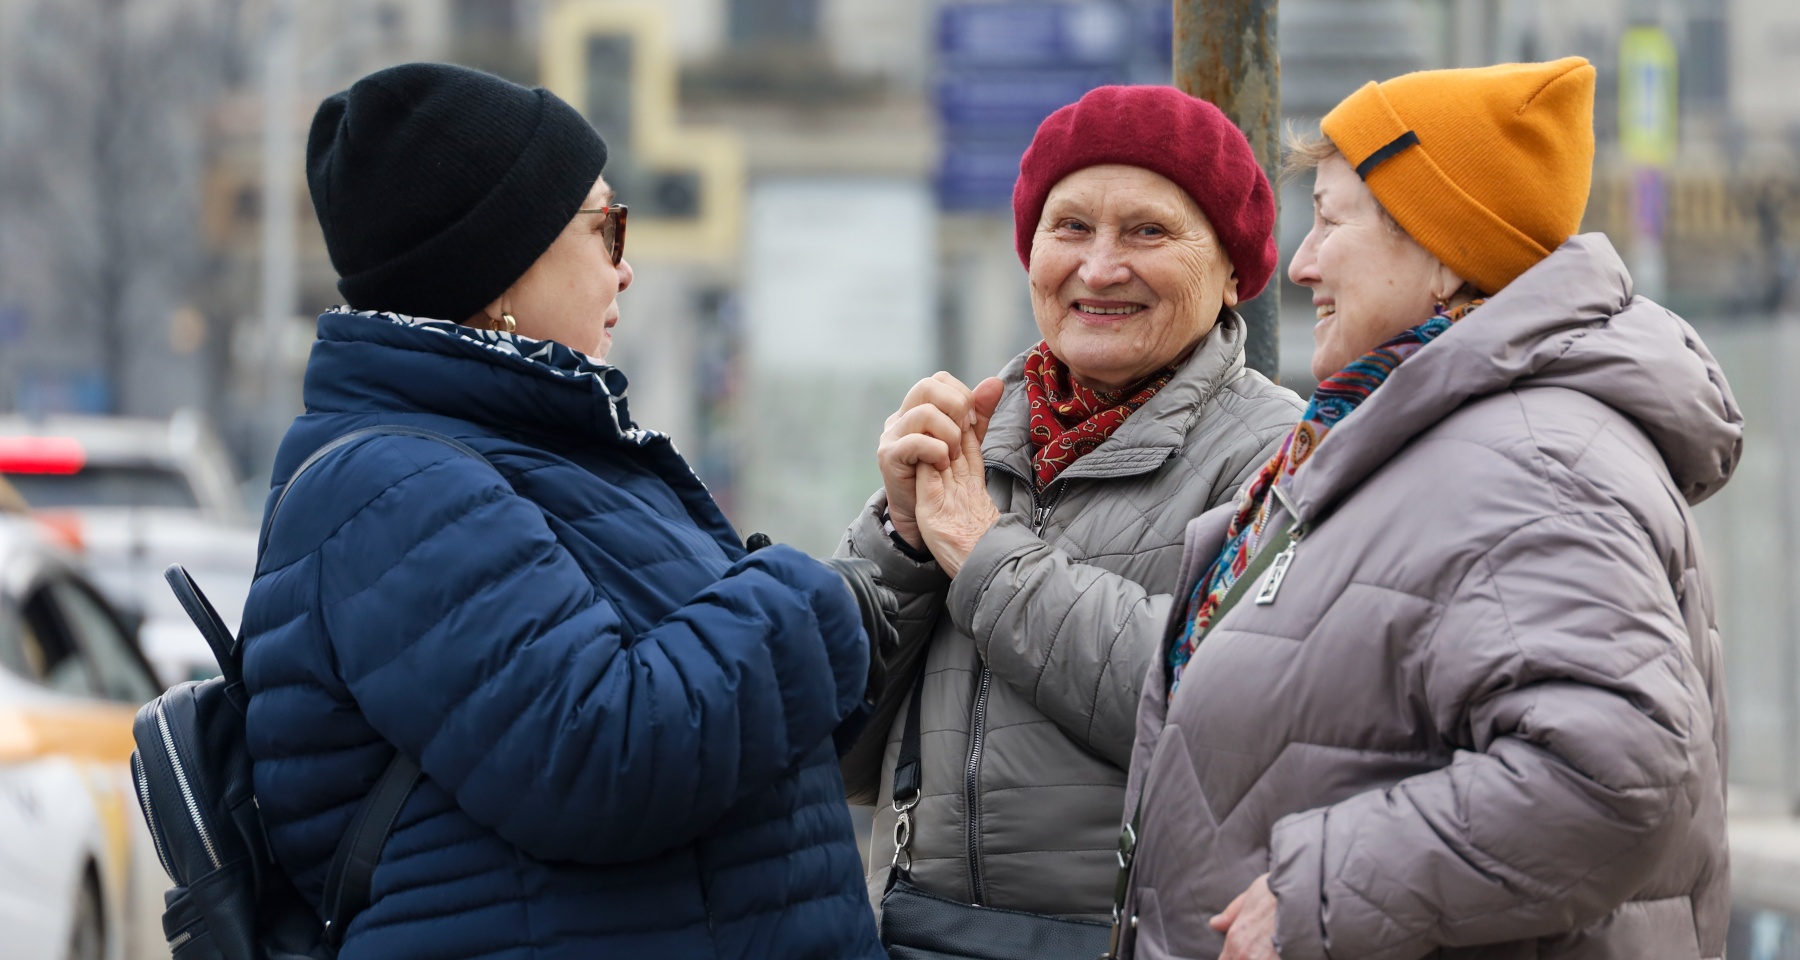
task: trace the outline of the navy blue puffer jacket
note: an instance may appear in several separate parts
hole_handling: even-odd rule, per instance
[[[305,374],[306,411],[287,433],[273,472],[279,485],[310,452],[346,432],[381,422],[421,426],[467,442],[494,466],[430,440],[381,434],[331,455],[299,480],[272,528],[242,622],[256,791],[277,859],[316,905],[330,858],[354,811],[397,747],[418,761],[426,774],[404,807],[373,878],[374,903],[350,925],[342,960],[373,958],[881,958],[832,743],[834,729],[861,704],[869,656],[856,605],[836,573],[788,547],[746,554],[729,524],[665,436],[631,425],[619,374],[560,346],[385,315],[326,313]]]

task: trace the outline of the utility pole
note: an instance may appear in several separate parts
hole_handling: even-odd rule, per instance
[[[263,67],[263,122],[262,233],[260,285],[263,415],[258,427],[265,449],[256,452],[265,462],[271,458],[294,405],[286,377],[284,347],[298,304],[295,173],[301,163],[294,128],[294,106],[297,95],[300,52],[295,0],[275,0],[270,8]]]
[[[1179,89],[1217,105],[1246,135],[1255,155],[1273,185],[1276,180],[1280,156],[1280,68],[1277,47],[1277,0],[1174,0],[1174,82]],[[1247,364],[1273,379],[1279,374],[1279,281],[1277,276],[1263,294],[1238,309],[1248,325]],[[1279,211],[1279,190],[1274,194]]]

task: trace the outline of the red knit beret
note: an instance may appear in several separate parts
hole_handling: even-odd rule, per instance
[[[1275,269],[1278,255],[1274,234],[1276,211],[1271,187],[1242,132],[1214,105],[1167,86],[1101,86],[1050,115],[1040,126],[1023,158],[1013,194],[1016,250],[1022,262],[1029,268],[1031,241],[1052,187],[1072,172],[1097,165],[1122,164],[1144,168],[1168,178],[1193,198],[1211,223],[1235,269],[1240,299],[1248,300],[1262,291]]]

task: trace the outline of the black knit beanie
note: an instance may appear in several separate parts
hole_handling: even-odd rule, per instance
[[[313,118],[307,146],[307,182],[342,294],[350,306],[460,322],[473,316],[510,287],[551,244],[581,207],[606,162],[607,149],[597,132],[573,107],[546,90],[527,88],[479,71],[445,64],[412,63],[375,72],[322,102]]]

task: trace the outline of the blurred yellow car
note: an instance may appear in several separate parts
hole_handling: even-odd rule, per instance
[[[0,956],[8,960],[130,960],[169,956],[160,931],[161,893],[169,885],[134,797],[129,761],[133,745],[131,723],[137,707],[160,691],[127,623],[101,597],[66,554],[28,517],[0,512],[0,932]]]

